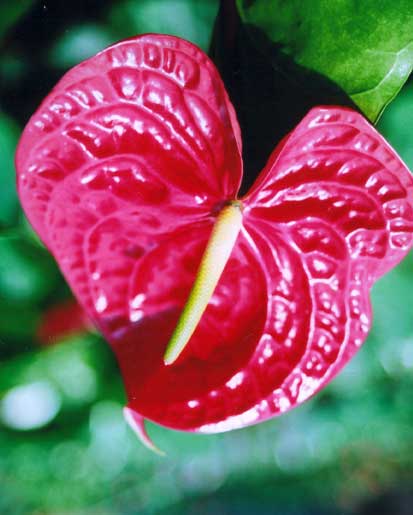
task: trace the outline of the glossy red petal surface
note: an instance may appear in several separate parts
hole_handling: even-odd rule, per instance
[[[369,292],[375,280],[401,260],[411,247],[413,232],[413,181],[409,171],[381,136],[357,113],[348,109],[327,107],[313,109],[272,155],[267,166],[245,200],[245,226],[254,239],[264,263],[269,293],[275,288],[277,293],[269,302],[279,303],[278,293],[280,282],[277,276],[272,274],[264,253],[272,243],[277,250],[277,237],[302,264],[303,273],[301,287],[306,299],[305,315],[308,321],[308,331],[302,355],[293,360],[288,357],[281,359],[290,370],[287,376],[265,400],[264,407],[276,405],[275,411],[283,411],[306,399],[330,380],[354,354],[366,338],[371,322]],[[279,344],[273,335],[264,334],[261,341],[266,340],[271,358]],[[286,264],[281,268],[295,275],[297,270]],[[294,330],[294,341],[303,338]],[[287,317],[281,309],[280,321]],[[290,310],[294,304],[287,298]],[[297,311],[299,317],[304,311]]]
[[[167,36],[144,36],[115,45],[70,71],[58,84],[29,122],[20,142],[16,161],[20,196],[28,217],[56,258],[74,292],[90,317],[102,331],[115,350],[124,376],[130,405],[141,414],[173,427],[192,428],[204,423],[205,417],[219,421],[227,412],[214,399],[197,410],[187,408],[194,395],[207,397],[210,391],[227,380],[247,362],[261,333],[265,318],[266,295],[262,273],[255,264],[253,251],[240,239],[210,306],[192,339],[191,345],[176,366],[168,368],[163,365],[162,356],[174,325],[185,302],[219,207],[226,199],[235,197],[241,177],[240,140],[236,119],[219,76],[207,57],[189,43]]]
[[[175,37],[147,35],[116,44],[74,68],[63,77],[28,123],[19,145],[16,160],[20,198],[32,224],[52,250],[55,245],[51,240],[56,225],[49,210],[67,200],[79,210],[92,211],[99,220],[115,212],[127,213],[135,209],[136,225],[147,227],[146,216],[161,221],[157,233],[193,217],[200,218],[209,214],[215,203],[235,196],[241,179],[241,167],[239,130],[233,110],[216,69],[205,55],[193,45]],[[94,223],[90,214],[84,227],[91,227]],[[67,223],[73,225],[69,216]]]
[[[173,366],[164,366],[163,355],[195,277],[196,272],[220,205],[236,196],[241,176],[240,137],[235,115],[214,66],[195,46],[173,37],[149,35],[118,43],[70,71],[58,84],[26,127],[17,154],[20,195],[27,215],[54,255],[78,299],[109,341],[118,358],[126,386],[129,407],[140,421],[142,416],[174,428],[213,433],[258,422],[293,407],[327,383],[362,344],[370,325],[369,289],[374,281],[405,255],[413,240],[412,180],[406,168],[377,132],[355,112],[339,108],[315,108],[275,151],[251,192],[244,200],[244,226],[211,301],[186,349]]]
[[[255,346],[262,332],[266,315],[266,298],[264,277],[248,242],[243,236],[239,238],[217,288],[188,346],[173,366],[165,366],[162,360],[166,345],[176,324],[181,310],[185,303],[210,232],[208,224],[195,224],[184,229],[173,232],[168,240],[141,259],[131,277],[129,295],[129,312],[125,319],[109,320],[106,333],[110,331],[112,344],[120,359],[120,363],[128,394],[129,406],[146,417],[172,427],[183,429],[194,429],[208,422],[218,422],[238,410],[243,411],[259,400],[259,392],[251,392],[235,404],[225,385],[234,375],[245,368],[255,351]]]

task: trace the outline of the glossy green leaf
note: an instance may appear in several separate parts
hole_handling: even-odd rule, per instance
[[[207,52],[218,7],[218,0],[139,0],[128,0],[114,3],[114,7],[110,14],[110,19],[116,30],[119,38],[130,37],[142,33],[163,33],[178,36],[193,42]]]
[[[273,50],[274,46],[292,59],[296,64],[319,74],[337,83],[353,100],[370,120],[375,121],[388,103],[393,99],[409,76],[413,66],[413,3],[409,0],[363,0],[356,2],[349,0],[312,0],[305,2],[298,0],[237,0],[239,10],[244,21],[260,33],[253,35],[257,43]]]
[[[328,79],[297,65],[290,59],[277,50],[271,53],[271,59],[255,45],[250,35],[253,29],[237,21],[237,11],[226,12],[224,3],[217,19],[217,25],[211,47],[211,54],[220,71],[231,100],[234,106],[241,129],[243,144],[243,157],[244,169],[242,192],[245,194],[267,162],[269,156],[279,142],[298,124],[311,108],[321,105],[337,105],[355,107],[349,96],[333,82]]]
[[[18,209],[18,204],[15,183],[14,154],[19,132],[17,125],[8,117],[0,112],[0,226],[10,224],[15,220]]]

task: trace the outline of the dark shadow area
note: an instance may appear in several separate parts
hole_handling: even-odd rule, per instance
[[[413,512],[413,487],[406,487],[390,491],[375,498],[374,499],[363,504],[359,513],[361,515],[411,515]]]
[[[37,1],[32,8],[6,34],[4,38],[0,43],[0,103],[5,111],[23,125],[28,121],[27,113],[33,113],[41,101],[64,73],[52,68],[46,64],[45,56],[59,35],[68,31],[71,24],[79,23],[96,22],[103,19],[107,6],[112,4],[109,0],[74,0],[70,2],[63,0]],[[6,54],[14,56],[16,72],[11,74],[8,68],[10,64],[3,59]]]
[[[244,176],[241,193],[246,193],[265,164],[272,151],[280,140],[291,131],[311,108],[318,105],[339,105],[357,108],[348,95],[336,84],[325,77],[296,64],[291,57],[284,53],[281,45],[276,45],[260,30],[254,26],[242,24],[233,2],[223,2],[217,20],[210,53],[222,76],[232,102],[235,108],[241,128],[243,144]]]

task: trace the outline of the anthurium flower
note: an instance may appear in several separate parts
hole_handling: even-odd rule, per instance
[[[371,327],[370,290],[374,281],[404,258],[412,244],[413,216],[413,181],[405,165],[375,129],[357,112],[342,107],[317,107],[278,145],[248,195],[237,197],[242,175],[241,138],[236,116],[217,71],[205,54],[188,42],[171,36],[145,35],[117,43],[67,72],[29,121],[16,152],[20,199],[31,223],[58,262],[73,291],[89,317],[103,333],[117,356],[127,391],[126,419],[144,436],[144,417],[172,428],[210,433],[238,428],[273,417],[301,403],[327,384],[359,348]]]

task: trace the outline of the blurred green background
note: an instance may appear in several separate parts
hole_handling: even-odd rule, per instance
[[[36,107],[65,70],[117,40],[144,32],[166,32],[186,37],[214,55],[222,66],[220,39],[213,36],[219,0],[139,0],[63,1],[0,0],[0,514],[66,515],[165,514],[247,515],[252,513],[279,515],[326,515],[411,514],[413,509],[413,322],[413,261],[410,257],[378,283],[373,291],[374,325],[367,343],[340,375],[316,398],[282,417],[251,428],[213,436],[200,436],[169,431],[151,424],[148,429],[158,446],[168,452],[163,459],[144,449],[123,420],[121,409],[125,400],[118,369],[109,348],[96,333],[72,335],[54,345],[43,346],[36,336],[42,314],[71,296],[54,262],[25,221],[16,198],[13,157],[19,133]],[[378,128],[413,168],[413,88],[409,82],[382,116]],[[279,121],[280,132],[289,130]]]

